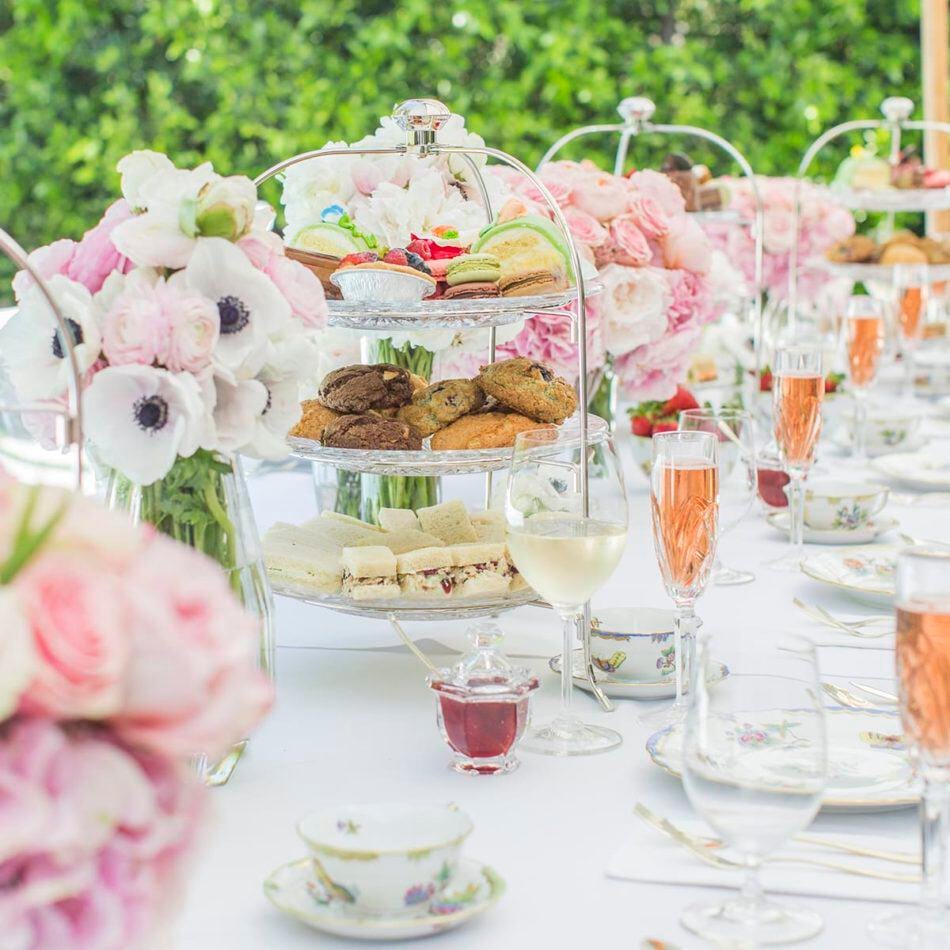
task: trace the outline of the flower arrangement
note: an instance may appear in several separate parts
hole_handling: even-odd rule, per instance
[[[257,723],[271,703],[272,685],[254,666],[255,621],[235,600],[218,568],[204,557],[83,498],[57,489],[21,485],[0,472],[0,610],[4,619],[0,646],[0,787],[4,804],[0,838],[0,925],[4,945],[49,950],[65,947],[130,947],[159,930],[168,910],[183,856],[190,849],[203,811],[203,791],[185,761],[191,752],[223,750]]]

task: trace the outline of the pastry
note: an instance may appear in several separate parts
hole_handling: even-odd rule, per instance
[[[880,254],[879,263],[883,265],[906,264],[928,264],[928,257],[926,251],[915,243],[891,240],[883,249]]]
[[[427,387],[428,385],[428,380],[421,376],[410,372],[409,375],[411,389],[413,394]]]
[[[534,429],[554,428],[551,424],[541,423],[514,412],[490,412],[465,416],[433,435],[430,443],[433,450],[469,450],[513,446],[516,435],[520,432]]]
[[[400,420],[368,414],[344,416],[329,425],[324,431],[323,444],[330,447],[358,449],[389,450],[418,450],[422,448],[422,438],[414,428]]]
[[[468,283],[496,283],[501,273],[501,266],[498,258],[491,254],[482,253],[480,254],[467,254],[457,257],[450,261],[445,273],[445,281],[451,287]]]
[[[670,153],[665,158],[660,169],[679,189],[684,199],[686,212],[691,212],[699,209],[697,180],[693,172],[693,164],[691,159],[683,153]]]
[[[418,509],[417,516],[423,531],[430,533],[450,545],[476,542],[478,538],[468,514],[467,508],[463,502],[456,500]]]
[[[302,415],[295,426],[290,430],[290,436],[321,441],[325,427],[340,417],[340,413],[324,405],[318,400],[307,400],[302,403]]]
[[[438,382],[415,393],[412,398],[412,405],[399,409],[398,418],[413,426],[425,437],[430,435],[464,415],[479,409],[484,404],[485,398],[483,391],[474,381],[465,379],[452,379]]]
[[[550,270],[571,273],[571,257],[568,243],[558,227],[549,220],[539,215],[525,215],[500,223],[494,223],[481,232],[478,238],[471,246],[471,253],[490,253],[499,260],[501,275],[534,270]]]
[[[497,297],[501,294],[497,283],[474,282],[448,287],[441,296],[445,299],[464,299]]]
[[[826,253],[827,260],[838,263],[858,263],[870,261],[876,253],[877,247],[874,240],[864,235],[854,235],[846,239],[838,242],[831,246]]]
[[[567,281],[563,271],[541,270],[519,272],[512,272],[501,278],[498,285],[502,296],[531,296],[554,292],[565,289],[567,285]]]
[[[388,548],[381,546],[345,547],[341,554],[342,575],[341,582],[342,592],[355,600],[373,600],[399,596],[396,557]]]
[[[406,370],[392,364],[381,363],[373,365],[358,364],[343,367],[328,374],[321,383],[319,392],[320,400],[324,405],[340,413],[365,413],[372,409],[398,408],[409,403],[412,395],[413,389],[409,374]]]
[[[499,362],[483,367],[477,379],[478,383],[484,391],[505,406],[535,420],[559,424],[574,412],[577,406],[577,399],[574,389],[544,364],[524,357],[520,357]]]

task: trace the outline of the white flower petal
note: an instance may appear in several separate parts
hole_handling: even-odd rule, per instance
[[[160,206],[129,219],[118,226],[112,233],[112,241],[118,251],[141,267],[181,268],[187,264],[196,243],[194,238],[181,231],[178,204]]]
[[[125,156],[118,162],[117,169],[121,176],[121,188],[123,195],[134,210],[146,207],[141,198],[142,186],[153,176],[163,171],[174,170],[175,167],[165,154],[148,150],[137,150]]]
[[[214,416],[219,447],[224,452],[238,452],[253,439],[255,428],[259,419],[266,409],[268,398],[268,391],[265,385],[256,379],[239,381],[234,385],[219,377],[214,380],[217,398]]]

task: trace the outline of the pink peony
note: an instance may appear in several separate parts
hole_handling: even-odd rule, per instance
[[[594,217],[586,212],[573,207],[569,207],[564,210],[565,218],[575,241],[592,248],[602,246],[608,237],[608,230]]]
[[[666,276],[672,295],[672,299],[668,312],[669,323],[671,330],[681,330],[692,324],[702,325],[710,321],[716,315],[706,278],[688,270],[666,271]]]
[[[275,256],[270,259],[266,272],[281,293],[286,299],[295,317],[307,327],[313,329],[319,329],[325,327],[328,314],[328,309],[322,283],[316,275],[301,263],[284,256]]]
[[[638,225],[636,216],[632,214],[625,214],[614,218],[610,223],[610,240],[619,252],[614,258],[615,262],[629,266],[639,266],[649,263],[653,257],[653,253],[645,235]]]
[[[575,184],[571,192],[571,200],[574,206],[602,222],[608,221],[617,215],[619,210],[624,208],[627,202],[628,190],[627,183],[621,178],[605,172],[594,172],[586,175]]]
[[[173,372],[198,373],[210,365],[214,348],[218,341],[220,329],[220,318],[217,304],[174,279],[159,286],[158,295],[164,321],[169,333],[164,365]]]
[[[611,354],[617,356],[660,338],[668,326],[667,314],[672,296],[663,271],[652,267],[634,268],[611,264],[602,269],[600,275],[605,289],[601,298],[606,347]]]
[[[106,278],[113,272],[127,273],[134,267],[133,263],[118,251],[112,241],[112,233],[118,226],[132,217],[132,212],[126,200],[120,198],[108,208],[100,222],[92,229],[86,232],[78,245],[66,271],[68,277],[84,285],[93,293],[97,293],[101,288]]]
[[[103,351],[111,364],[116,365],[165,363],[170,341],[169,315],[162,305],[162,293],[158,285],[150,285],[146,280],[129,280],[106,312],[102,320],[102,341]]]
[[[679,188],[663,173],[648,169],[636,172],[629,178],[632,194],[628,194],[627,199],[632,206],[647,200],[667,217],[672,217],[685,212],[685,201]]]
[[[77,247],[76,242],[70,239],[61,239],[43,247],[37,248],[28,255],[28,261],[42,279],[47,280],[56,275],[66,275]],[[14,277],[12,283],[15,298],[19,303],[36,282],[28,270],[21,270]]]
[[[661,242],[665,267],[672,269],[685,269],[704,275],[710,268],[712,249],[710,243],[704,232],[694,220],[684,214],[671,221],[671,229]]]
[[[616,359],[614,364],[624,395],[634,402],[670,399],[675,392],[677,384],[685,379],[691,358],[699,343],[701,329],[696,326],[679,333],[669,334],[654,342],[640,347]]]

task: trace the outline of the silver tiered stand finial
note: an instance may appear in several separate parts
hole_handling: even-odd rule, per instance
[[[546,186],[527,165],[504,151],[486,146],[454,146],[441,143],[437,134],[453,114],[440,100],[419,98],[406,100],[395,107],[391,117],[406,133],[406,144],[385,147],[327,148],[304,152],[279,162],[257,176],[254,184],[259,187],[291,166],[308,160],[350,155],[455,155],[465,162],[479,191],[489,224],[493,219],[494,213],[484,177],[473,156],[493,158],[523,174],[537,190],[567,243],[576,293],[576,302],[571,312],[574,318],[574,337],[578,344],[578,423],[581,448],[580,484],[583,513],[589,515],[589,478],[588,463],[589,427],[587,414],[588,396],[587,364],[586,291],[580,256],[563,213]],[[589,623],[584,638],[585,659],[587,663],[587,676],[602,706],[612,710],[612,705],[595,681],[590,656]],[[496,330],[493,324],[489,329],[489,361],[494,362],[496,355]],[[486,480],[486,496],[490,500],[492,475],[489,470]],[[398,632],[398,622],[392,614],[389,619]],[[547,314],[551,312],[532,308],[531,313]]]
[[[83,413],[81,397],[82,385],[75,350],[75,342],[68,322],[45,280],[29,260],[27,253],[9,233],[0,228],[0,252],[9,259],[19,268],[28,272],[46,300],[57,324],[59,338],[64,347],[64,358],[68,361],[69,371],[67,381],[68,404],[65,410],[55,410],[46,405],[20,405],[0,406],[0,413],[22,414],[28,412],[56,413],[64,420],[64,446],[76,446],[76,458],[75,489],[81,492],[83,485],[82,446],[83,434]]]
[[[930,120],[911,120],[915,105],[911,99],[901,96],[893,96],[884,99],[880,108],[883,118],[845,121],[824,131],[806,150],[798,166],[794,194],[794,238],[790,257],[788,307],[789,325],[794,328],[797,318],[797,296],[799,255],[798,251],[801,210],[801,185],[813,161],[827,144],[851,132],[884,129],[889,133],[888,160],[892,167],[898,164],[902,145],[902,134],[905,130],[920,131],[936,131],[950,134],[950,123]],[[914,207],[909,204],[897,208],[889,207],[873,207],[873,198],[869,201],[862,201],[859,207],[863,210],[893,212],[897,210],[912,212],[943,209]]]

